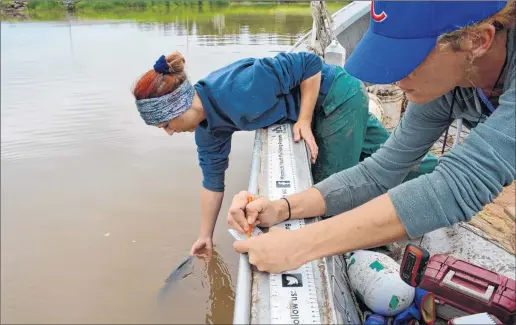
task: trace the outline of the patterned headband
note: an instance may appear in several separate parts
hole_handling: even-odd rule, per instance
[[[136,105],[140,115],[146,124],[156,126],[161,123],[166,122],[183,114],[192,104],[194,96],[194,88],[188,80],[185,80],[178,88],[171,93],[155,98],[136,100]]]

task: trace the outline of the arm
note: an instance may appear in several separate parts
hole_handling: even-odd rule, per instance
[[[199,239],[200,245],[207,242],[207,246],[211,246],[211,240],[224,196],[224,181],[225,171],[228,166],[228,158],[231,147],[231,133],[229,133],[216,137],[211,134],[200,125],[195,132],[195,137],[198,149],[199,164],[203,174],[203,178],[201,194],[201,223]],[[196,247],[192,247],[192,253],[195,251]]]
[[[304,81],[321,72],[322,70],[322,59],[314,53],[308,52],[289,53],[283,52],[272,58],[264,58],[260,60],[260,63],[263,68],[273,73],[278,79],[280,83],[280,93],[287,94],[294,88],[300,85]],[[318,91],[315,94],[317,98]]]
[[[376,197],[401,184],[412,168],[420,162],[428,152],[431,147],[443,133],[450,124],[448,119],[449,109],[449,104],[438,100],[425,104],[417,105],[411,102],[398,126],[384,144],[370,157],[353,167],[335,174],[314,185],[322,194],[327,204],[326,215],[331,216],[350,210]]]
[[[275,96],[273,97],[275,101],[277,96],[291,93],[292,89],[299,86],[301,95],[300,110],[298,120],[293,129],[294,133],[294,139],[297,143],[302,137],[306,142],[310,150],[312,163],[315,163],[318,153],[318,148],[312,132],[311,125],[312,118],[320,88],[322,69],[322,59],[314,53],[307,52],[289,53],[282,52],[272,58],[263,58],[256,63],[253,73],[253,78],[257,76],[265,75],[274,80],[271,80],[265,84],[276,85],[274,91]],[[262,91],[268,91],[267,88],[261,85]],[[263,74],[262,68],[268,73]]]
[[[376,247],[399,240],[408,236],[405,230],[397,215],[396,211],[387,193],[376,198],[359,207],[347,212],[326,220],[312,224],[293,233],[295,240],[299,246],[298,255],[303,264],[318,258],[335,254],[340,254],[357,250]]]
[[[381,148],[369,158],[353,167],[335,174],[310,188],[302,192],[288,196],[291,206],[292,218],[304,218],[323,215],[332,216],[354,208],[384,193],[389,189],[399,185],[408,173],[411,167],[417,164],[425,155],[449,124],[445,110],[427,105],[410,105],[399,126]],[[278,216],[279,221],[284,220],[287,216],[281,208],[283,204],[282,200],[271,202],[282,214]]]
[[[369,159],[357,166],[334,175],[316,185],[323,195],[326,203],[326,214],[337,214],[355,207],[389,190],[388,200],[390,205],[394,206],[399,218],[390,218],[391,222],[400,222],[405,228],[410,237],[414,238],[430,231],[462,221],[468,221],[495,198],[508,185],[514,181],[515,173],[515,159],[514,155],[515,139],[515,81],[512,85],[500,98],[500,104],[496,111],[483,123],[479,124],[465,140],[462,144],[444,155],[435,171],[399,185],[409,167],[409,155],[400,151],[404,149],[414,153],[412,160],[426,152],[410,145],[410,138],[423,138],[423,144],[427,141],[421,131],[427,129],[431,122],[424,118],[423,105],[412,105],[403,121],[383,147]],[[387,217],[388,209],[379,206],[374,215],[381,220]],[[392,156],[394,147],[400,153]],[[301,204],[307,201],[300,199]]]
[[[414,238],[433,230],[460,222],[467,222],[500,194],[504,186],[510,185],[514,181],[516,168],[515,163],[515,148],[516,81],[513,73],[511,84],[507,90],[499,99],[499,106],[489,118],[475,127],[461,145],[455,148],[441,158],[438,167],[430,174],[421,176],[409,182],[404,183],[389,191],[389,195],[400,219],[410,237]]]
[[[406,233],[402,224],[396,216],[396,212],[387,195],[387,193],[353,210],[326,220],[308,225],[298,230],[290,231],[277,227],[273,227],[265,234],[234,242],[233,246],[236,251],[242,253],[248,253],[250,263],[256,266],[258,270],[273,273],[278,273],[299,268],[301,265],[319,258],[366,248],[376,247],[405,237]],[[279,251],[277,247],[283,247]]]
[[[224,195],[224,192],[217,192],[202,188],[201,195],[201,211],[202,215],[201,220],[200,234],[199,236],[203,238],[212,238],[218,215],[219,214]]]
[[[223,199],[224,193],[211,191],[203,188],[201,192],[201,225],[198,239],[191,247],[190,255],[195,255],[199,253],[204,249],[213,249],[213,242],[212,238],[218,215]]]
[[[400,124],[382,147],[373,155],[356,166],[334,174],[311,188],[287,197],[291,205],[292,218],[306,218],[325,215],[334,216],[358,206],[384,193],[390,188],[394,187],[402,182],[412,166],[416,165],[425,155],[431,146],[438,138],[449,124],[447,113],[442,107],[435,107],[436,103],[424,105],[417,105],[410,104]],[[234,201],[228,217],[229,225],[239,224],[245,229],[245,220],[242,209],[247,210],[248,219],[252,225],[257,218],[265,226],[275,224],[284,220],[289,216],[285,200],[268,202],[254,201],[247,207],[242,195]],[[271,207],[270,211],[265,211],[269,203]]]
[[[307,262],[325,256],[378,246],[392,242],[408,236],[413,238],[438,228],[469,219],[500,193],[504,186],[514,181],[515,170],[515,86],[513,80],[513,85],[500,99],[500,106],[486,121],[475,128],[462,144],[443,156],[440,164],[433,173],[421,176],[396,187],[368,202],[351,210],[321,222],[314,223],[294,231],[281,230],[274,227],[272,232],[246,240],[235,242],[233,246],[239,252],[248,252],[251,263],[257,266],[259,270],[276,273],[294,269]],[[315,211],[313,205],[321,206],[322,199],[317,199],[310,189],[290,197],[294,203],[293,211],[303,216],[321,211]],[[404,119],[403,126],[396,130],[395,135],[399,135],[403,129],[417,120],[409,114],[409,119]],[[276,201],[270,206],[276,206],[281,217],[279,221],[284,220],[285,209]],[[400,149],[407,148],[406,141],[398,145]],[[326,211],[332,204],[339,205],[326,200]],[[347,196],[341,196],[340,200],[347,201]],[[285,247],[285,250],[277,250],[277,247]],[[420,130],[424,130],[426,125],[421,125]],[[379,151],[374,155],[379,160]],[[393,143],[396,139],[387,141]]]
[[[274,122],[283,117],[276,109],[278,102],[284,100],[285,95],[290,94],[294,91],[302,95],[301,104],[302,116],[309,116],[313,111],[319,91],[322,68],[322,60],[317,55],[306,52],[299,53],[280,53],[274,57],[267,57],[259,59],[250,58],[239,61],[220,70],[212,73],[206,78],[198,82],[198,88],[202,88],[200,92],[205,101],[217,101],[207,113],[218,117],[222,117],[225,122],[241,130],[255,130]],[[294,112],[296,103],[293,101],[289,103],[289,111]],[[301,83],[303,90],[301,94]]]
[[[301,219],[324,215],[326,206],[324,198],[318,190],[312,187],[298,193],[293,194],[287,197],[291,208],[291,219]],[[288,206],[285,200],[280,200],[276,200],[271,202],[274,206],[274,208],[278,213],[277,224],[288,218]]]
[[[444,156],[436,171],[405,183],[374,199],[361,206],[330,219],[304,227],[295,234],[295,242],[299,243],[299,256],[303,263],[325,256],[380,246],[409,236],[413,238],[442,227],[462,221],[468,221],[490,202],[508,185],[514,181],[515,173],[515,105],[516,91],[514,84],[500,99],[500,106],[485,123],[479,124],[465,140],[463,144],[455,148]]]
[[[318,153],[318,148],[312,130],[312,118],[319,92],[321,80],[321,72],[318,72],[317,74],[301,82],[300,86],[301,92],[300,114],[299,115],[298,120],[294,125],[293,129],[294,137],[294,141],[298,141],[302,138],[304,139],[309,148],[311,156],[311,162],[315,164]]]
[[[389,168],[383,174],[398,176],[381,178],[376,170],[380,171],[389,166],[386,162],[408,162],[388,155],[394,146],[399,150],[406,149],[411,151],[417,149],[408,145],[410,137],[424,137],[421,131],[427,129],[432,123],[424,118],[426,110],[422,110],[422,105],[412,105],[400,126],[382,148],[368,160],[350,170],[339,173],[316,185],[322,192],[327,205],[326,214],[333,212],[337,213],[354,208],[367,199],[366,193],[382,195],[362,206],[343,214],[325,226],[318,225],[314,230],[323,227],[335,227],[344,231],[339,236],[348,237],[358,236],[354,242],[361,247],[368,247],[368,245],[388,243],[391,239],[408,235],[413,238],[442,227],[449,226],[460,221],[468,221],[495,198],[508,185],[515,180],[515,115],[516,81],[512,80],[512,84],[500,98],[498,108],[487,120],[476,127],[460,146],[443,155],[435,171],[399,185],[395,186],[405,174],[400,168]],[[379,188],[371,186],[374,190],[367,190],[366,177],[358,178],[359,175],[369,176],[380,184]],[[375,224],[381,227],[383,234],[377,233],[370,227]],[[303,198],[294,200],[298,204],[303,204],[308,197],[308,191]],[[343,219],[351,224],[344,226],[336,223]],[[351,184],[366,184],[366,189],[356,185]],[[384,188],[390,189],[387,194],[382,194]],[[360,232],[352,227],[360,227]]]
[[[314,110],[319,93],[321,80],[321,72],[319,72],[307,79],[302,81],[300,85],[301,93],[301,97],[300,112],[299,116],[298,121],[307,121],[311,123]]]

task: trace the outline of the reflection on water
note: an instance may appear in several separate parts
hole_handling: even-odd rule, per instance
[[[312,19],[310,15],[288,15],[281,13],[278,14],[274,13],[268,15],[248,13],[242,14],[228,12],[224,14],[216,14],[207,18],[202,16],[193,15],[189,17],[185,16],[182,20],[171,22],[150,23],[142,22],[138,23],[138,29],[147,31],[155,29],[162,30],[165,35],[174,34],[179,35],[183,35],[187,34],[198,38],[199,45],[226,45],[248,43],[255,45],[272,42],[276,42],[283,45],[292,45],[305,31],[311,27]]]
[[[229,272],[228,267],[215,250],[213,256],[208,262],[206,271],[211,289],[208,300],[210,304],[206,311],[206,315],[205,324],[227,324],[232,323],[232,319],[234,303],[234,289]]]
[[[278,41],[285,45],[292,45],[299,35],[309,30],[312,25],[312,20],[309,2],[293,4],[281,4],[272,2],[249,5],[250,4],[214,2],[210,1],[187,2],[183,5],[174,5],[169,1],[155,2],[150,6],[129,8],[125,7],[105,6],[104,10],[95,10],[85,1],[80,3],[77,11],[72,13],[64,11],[46,10],[29,10],[28,15],[32,21],[64,21],[71,20],[73,24],[82,23],[91,24],[100,20],[125,21],[132,21],[137,23],[140,30],[147,31],[157,29],[162,31],[165,36],[170,35],[182,36],[186,35],[199,36],[200,44],[208,45],[239,44],[242,36],[248,35],[251,42],[258,43],[254,36],[269,34],[268,38],[272,41]],[[348,2],[338,1],[326,3],[332,13],[343,7]]]
[[[226,8],[180,9],[168,12],[115,10],[100,12],[84,9],[67,18],[62,12],[30,12],[30,21],[3,21],[1,27],[1,246],[1,322],[7,323],[231,323],[233,311],[233,284],[237,276],[238,256],[232,249],[232,239],[221,216],[213,237],[217,251],[209,261],[195,259],[191,266],[191,274],[172,287],[165,309],[157,309],[156,295],[165,278],[185,258],[197,236],[200,218],[200,190],[201,178],[193,134],[178,134],[168,138],[163,131],[146,126],[139,117],[130,94],[130,87],[137,77],[151,67],[159,56],[177,50],[185,55],[187,72],[193,83],[215,69],[247,56],[268,56],[287,49],[311,24],[309,5],[301,13],[279,6],[272,8],[251,6],[237,11]],[[239,132],[233,137],[230,167],[226,175],[226,194],[221,212],[223,216],[234,194],[246,187],[252,152],[253,132]]]

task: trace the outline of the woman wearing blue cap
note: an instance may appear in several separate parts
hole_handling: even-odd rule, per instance
[[[229,224],[240,232],[248,228],[247,222],[270,226],[287,219],[329,215],[334,217],[291,231],[273,228],[266,234],[233,243],[237,252],[248,252],[250,261],[263,271],[278,272],[294,269],[309,261],[325,256],[384,245],[406,237],[414,238],[436,229],[471,219],[515,179],[516,50],[514,30],[516,15],[515,1],[375,1],[372,7],[369,29],[344,67],[352,75],[364,81],[383,84],[395,82],[404,90],[410,102],[402,120],[384,146],[358,165],[335,174],[304,191],[276,201],[260,198],[248,204],[244,199],[246,192],[236,195],[228,215]],[[462,118],[471,132],[463,143],[442,156],[433,172],[402,183],[410,168],[417,164],[456,118]]]
[[[255,130],[278,123],[294,122],[294,137],[296,141],[302,138],[306,141],[311,153],[314,181],[321,181],[332,174],[353,166],[379,148],[390,135],[372,115],[368,113],[368,98],[363,84],[345,72],[341,67],[326,64],[315,54],[306,52],[296,53],[280,53],[272,58],[248,58],[240,60],[213,72],[193,85],[189,81],[184,71],[185,60],[182,55],[176,52],[158,59],[153,68],[139,79],[133,91],[140,114],[146,124],[162,128],[170,135],[176,132],[195,131],[195,140],[198,150],[199,162],[203,175],[201,228],[199,238],[192,247],[191,254],[197,254],[202,248],[212,248],[212,236],[223,198],[225,171],[228,165],[232,133],[241,130]],[[429,156],[421,165],[407,176],[407,180],[432,170],[436,163],[435,157]]]

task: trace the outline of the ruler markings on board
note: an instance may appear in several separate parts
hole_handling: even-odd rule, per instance
[[[321,319],[314,274],[311,263],[307,263],[296,270],[286,272],[279,274],[270,274],[270,296],[271,324],[322,324]],[[268,151],[269,195],[271,201],[297,192],[296,163],[292,144],[291,126],[284,124],[270,126],[267,130]],[[280,223],[276,226],[292,230],[302,228],[305,224],[303,218]]]

